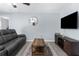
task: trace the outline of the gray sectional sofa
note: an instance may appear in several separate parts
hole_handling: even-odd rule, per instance
[[[26,42],[26,36],[24,34],[18,35],[17,34],[15,30],[13,29],[8,29],[6,30],[0,30],[0,56],[9,56],[13,55],[11,56],[15,55],[16,55],[16,54],[22,47]]]

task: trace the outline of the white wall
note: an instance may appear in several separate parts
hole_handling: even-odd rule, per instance
[[[58,32],[59,26],[58,28],[59,24],[58,26],[59,19],[58,21],[59,15],[60,14],[54,13],[29,13],[31,14],[27,13],[29,14],[25,13],[8,13],[10,14],[6,13],[8,14],[3,13],[1,14],[0,15],[4,16],[2,15],[9,17],[10,17],[9,24],[10,28],[15,29],[16,29],[17,33],[20,34],[26,34],[26,35],[28,39],[26,40],[33,40],[31,39],[38,37],[36,38],[40,37],[44,38],[46,40],[50,41],[54,41],[54,36],[55,32]],[[32,26],[29,22],[30,21],[28,21],[30,17],[33,17],[34,16],[38,17],[38,24],[36,26]]]
[[[26,40],[31,40],[36,37],[42,37],[46,40],[54,41],[54,36],[55,32],[58,32],[59,26],[59,16],[58,12],[63,5],[64,4],[50,3],[32,3],[30,4],[32,5],[28,6],[18,3],[17,6],[19,7],[15,8],[12,8],[14,7],[10,4],[7,4],[3,3],[1,4],[0,5],[0,16],[5,16],[10,18],[9,23],[9,27],[13,29],[17,29],[16,30],[18,34],[23,33],[21,34],[26,34],[26,35],[28,39]],[[28,20],[30,17],[34,16],[38,17],[39,21],[38,26],[37,24],[34,28],[31,24],[29,24]]]
[[[76,3],[75,4],[69,4],[62,9],[62,12],[60,13],[60,19],[65,16],[77,11],[79,11],[79,4]],[[62,33],[64,35],[75,39],[74,39],[79,40],[79,18],[78,18],[78,29],[62,29],[60,28],[60,33]],[[79,13],[78,13],[79,14]],[[79,16],[79,15],[78,16]],[[60,24],[60,23],[59,24]]]
[[[12,8],[12,9],[7,10],[7,11],[4,9],[4,11],[3,11],[3,9],[1,8],[1,9],[3,12],[0,12],[0,16],[7,16],[7,17],[10,17],[10,20],[9,21],[10,24],[9,24],[10,28],[14,29],[13,28],[16,29],[17,33],[23,33],[23,34],[26,34],[26,36],[27,36],[28,40],[32,40],[34,37],[42,37],[45,38],[46,40],[51,40],[54,41],[54,34],[55,34],[55,32],[60,32],[60,33],[63,33],[65,36],[68,36],[72,38],[75,38],[75,39],[79,40],[79,28],[78,29],[61,29],[60,26],[61,23],[60,22],[61,22],[60,20],[61,20],[61,18],[76,11],[79,11],[79,4],[76,3],[74,4],[74,3],[70,3],[70,4],[67,3],[67,4],[66,3],[65,4],[63,3],[63,4],[34,4],[29,7],[24,6],[24,8],[23,8],[23,5],[19,6],[18,9],[13,9],[13,7],[10,7],[8,6],[8,8]],[[34,27],[32,25],[28,23],[28,19],[33,16],[35,16],[38,17],[39,21],[38,25]],[[10,10],[13,10],[13,12],[8,13]],[[21,13],[18,13],[18,10],[21,10]],[[42,36],[40,36],[40,32],[42,34]],[[48,7],[45,7],[45,6],[48,6]],[[6,11],[5,13],[4,11]],[[27,12],[25,12],[26,10]],[[7,7],[6,8],[7,9]],[[30,11],[30,10],[32,10]],[[40,10],[42,10],[40,11]],[[2,7],[2,6],[1,6]],[[42,6],[43,6],[43,7]],[[22,8],[23,8],[23,9]],[[38,9],[39,8],[39,9]],[[22,9],[22,10],[21,9]],[[8,12],[7,12],[8,11]],[[19,11],[20,12],[20,11]],[[23,11],[24,11],[24,12]],[[33,11],[34,11],[34,12]],[[25,12],[25,13],[24,13]]]

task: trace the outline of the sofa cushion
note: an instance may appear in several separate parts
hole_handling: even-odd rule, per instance
[[[7,34],[15,33],[17,32],[13,29],[9,29],[7,32],[9,33]]]
[[[10,33],[15,33],[17,32],[13,29],[9,29],[7,30],[0,30],[0,34],[3,35],[12,34]]]
[[[4,42],[4,41],[0,35],[0,44],[3,44]]]
[[[8,34],[8,30],[0,30],[1,34],[1,35],[5,35]]]
[[[4,49],[5,47],[4,46],[0,46],[0,51]]]
[[[22,38],[18,39],[20,38],[15,38],[17,39],[11,40],[6,46],[5,44],[6,48],[7,52],[8,50],[8,55],[9,55],[18,48],[21,43],[22,42],[23,44],[22,40],[23,42]]]
[[[4,41],[4,43],[16,38],[17,36],[17,34],[15,33],[11,33],[13,34],[2,35],[2,37]]]

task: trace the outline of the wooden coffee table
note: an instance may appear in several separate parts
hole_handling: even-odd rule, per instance
[[[32,55],[35,56],[42,56],[46,54],[45,48],[46,44],[45,45],[44,39],[40,38],[35,38],[32,44]]]

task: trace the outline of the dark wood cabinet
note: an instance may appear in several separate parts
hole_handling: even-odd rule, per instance
[[[55,35],[55,43],[60,47],[70,56],[79,56],[79,41],[68,37],[67,36],[63,36],[57,33]]]
[[[61,35],[58,33],[56,33],[55,36],[55,42],[59,47],[63,49],[63,48],[64,44],[63,46],[64,42],[62,35]]]
[[[63,49],[64,45],[62,44],[64,44],[64,40],[60,37],[58,39],[58,43],[59,47]]]
[[[58,39],[63,38],[61,37],[63,36],[58,33],[56,33],[55,36],[55,43],[58,44]]]
[[[71,55],[72,49],[72,44],[66,40],[65,39],[64,46],[64,51],[69,55]]]
[[[79,56],[79,41],[72,39],[73,38],[64,37],[64,50],[68,55],[73,56]]]

